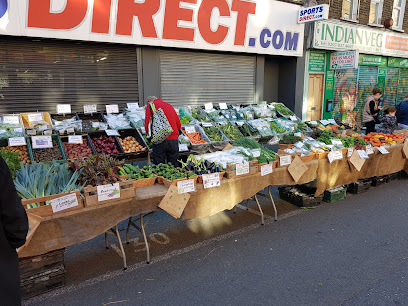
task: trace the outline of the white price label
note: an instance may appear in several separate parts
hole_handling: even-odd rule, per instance
[[[318,125],[318,122],[316,121],[311,121],[310,123],[313,125]]]
[[[348,158],[351,157],[354,152],[354,148],[348,148],[347,155]]]
[[[283,155],[285,156],[280,156],[280,166],[289,166],[292,162],[292,156],[290,155]]]
[[[382,154],[389,154],[389,151],[384,147],[378,147],[378,151]]]
[[[297,121],[297,117],[293,115],[292,114],[289,118],[291,119],[289,120],[296,121]]]
[[[84,113],[86,114],[90,114],[98,112],[97,111],[97,105],[95,104],[91,104],[93,105],[84,105],[83,110],[84,108]]]
[[[35,122],[42,121],[43,119],[43,114],[41,113],[34,113],[32,114],[28,114],[28,121],[31,122]]]
[[[36,135],[36,131],[33,129],[28,129],[27,131],[26,129],[26,134],[30,136],[32,136]]]
[[[51,200],[50,199],[50,203],[52,207],[53,212],[56,213],[70,208],[75,207],[79,205],[77,197],[75,193],[71,193],[71,194],[64,196]]]
[[[107,135],[108,136],[120,136],[117,130],[108,129],[104,131],[106,132],[106,133]]]
[[[272,173],[273,172],[273,168],[272,166],[274,165],[270,164],[266,164],[266,165],[261,166],[261,176],[264,176]]]
[[[40,131],[44,131],[44,130],[48,129],[48,126],[46,125],[42,125],[38,127],[39,132]]]
[[[202,122],[202,126],[205,127],[212,127],[213,126],[211,122]]]
[[[222,110],[228,109],[227,104],[228,103],[219,103],[219,105],[220,109],[224,109]]]
[[[246,123],[242,121],[238,121],[235,123],[239,126],[242,126]]]
[[[256,158],[256,157],[260,157],[261,151],[261,149],[253,149],[252,151],[251,149],[252,156]]]
[[[220,181],[221,181],[220,177],[220,173],[215,173],[211,174],[204,174],[202,175],[204,188],[205,189],[216,187],[220,186],[221,185]]]
[[[43,135],[52,135],[52,130],[44,130],[43,133]]]
[[[327,120],[320,120],[320,124],[321,123],[324,125],[328,125],[329,123],[329,121]]]
[[[110,184],[97,186],[97,189],[98,201],[103,201],[110,200],[118,198],[120,198],[120,190],[119,183],[114,183],[116,184]]]
[[[74,134],[75,132],[74,128],[69,128],[66,130],[67,134]]]
[[[23,129],[21,128],[15,128],[14,131],[18,133],[23,133]]]
[[[32,145],[33,149],[39,149],[48,148],[52,148],[53,146],[52,137],[50,136],[32,136],[31,141],[32,139]]]
[[[3,123],[8,124],[18,125],[20,123],[19,121],[19,117],[17,116],[4,116],[3,119]]]
[[[366,151],[367,155],[374,154],[374,151],[372,147],[367,146],[366,149]]]
[[[179,144],[179,152],[184,152],[188,151],[188,147],[187,144],[183,143],[181,144]]]
[[[71,105],[69,104],[58,104],[57,107],[57,113],[60,114],[70,114],[71,112]]]
[[[328,121],[330,124],[337,125],[336,121],[333,119],[328,119]]]
[[[115,113],[119,113],[119,109],[118,104],[113,104],[109,105],[106,105],[106,111],[108,114]]]
[[[195,181],[194,179],[189,179],[187,180],[179,181],[177,182],[178,194],[182,194],[192,192],[196,192]]]
[[[196,130],[194,126],[186,126],[185,129],[186,134],[191,134],[196,132]]]
[[[207,103],[205,103],[204,106],[206,110],[214,109],[213,108],[213,103],[211,102]]]
[[[4,129],[0,129],[0,134],[3,134],[7,132],[8,131]]]
[[[127,106],[128,110],[132,111],[135,110],[139,109],[139,104],[137,103],[127,103]]]
[[[332,139],[331,141],[333,145],[342,145],[342,141],[339,139]]]
[[[341,150],[337,150],[335,151],[331,151],[328,155],[328,159],[330,163],[331,163],[336,160],[340,160],[343,159],[343,155]]]
[[[9,138],[8,141],[8,145],[11,146],[19,146],[26,145],[26,141],[25,137],[12,137],[14,138]]]
[[[227,125],[227,122],[225,121],[221,121],[217,123],[220,125]]]
[[[302,133],[300,132],[296,132],[298,133],[294,133],[294,136],[301,137],[302,137]]]
[[[368,156],[366,151],[364,150],[357,150],[358,154],[359,154],[360,158],[365,159],[369,159],[369,156]]]
[[[236,164],[236,174],[237,176],[247,174],[249,174],[249,162],[243,162],[245,163],[240,163]]]
[[[71,135],[69,136],[68,137],[68,143],[73,144],[83,144],[83,139],[82,135]]]

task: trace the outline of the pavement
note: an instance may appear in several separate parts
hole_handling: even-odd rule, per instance
[[[129,268],[124,272],[115,239],[110,240],[110,249],[105,250],[103,234],[92,240],[67,248],[66,258],[67,272],[67,286],[25,301],[24,305],[234,305],[276,304],[281,305],[408,305],[408,195],[407,180],[400,180],[376,187],[372,187],[368,192],[356,195],[348,195],[346,199],[333,203],[325,203],[313,209],[304,210],[278,199],[275,188],[274,193],[279,212],[279,220],[275,223],[271,203],[263,199],[261,204],[266,216],[265,226],[260,224],[260,217],[255,204],[251,203],[248,212],[242,202],[235,214],[231,211],[223,212],[207,219],[184,222],[174,219],[163,212],[153,217],[147,228],[151,249],[152,261],[147,265],[141,236],[135,229],[131,233],[132,242],[125,247]],[[126,223],[120,223],[121,234],[124,241]]]

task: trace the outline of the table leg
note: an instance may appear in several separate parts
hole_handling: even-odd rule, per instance
[[[257,195],[254,196],[254,197],[259,209],[261,216],[261,225],[264,225],[264,215],[260,204],[258,200]]]
[[[109,249],[108,236],[108,232],[105,232],[105,241],[106,249]]]
[[[140,214],[140,217],[141,231],[143,235],[145,243],[147,259],[147,264],[151,263],[150,262],[150,253],[149,246],[146,235],[145,230],[145,225],[143,219],[143,214]],[[147,223],[146,224],[147,226]]]
[[[116,234],[119,244],[122,254],[123,258],[124,270],[128,269],[127,268],[126,254],[125,254],[122,242],[120,236],[117,224],[115,227],[115,230]]]
[[[268,186],[268,190],[269,196],[271,200],[274,210],[275,216],[275,221],[277,221],[278,220],[277,209],[271,193],[272,186]]]

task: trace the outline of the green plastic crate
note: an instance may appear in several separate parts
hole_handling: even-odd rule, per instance
[[[345,198],[347,189],[345,186],[340,186],[331,189],[325,190],[323,198],[323,201],[330,203],[336,202]]]

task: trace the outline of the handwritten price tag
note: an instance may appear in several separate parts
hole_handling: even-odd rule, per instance
[[[245,163],[240,163],[236,164],[236,174],[237,176],[247,174],[249,174],[249,162],[243,162]]]
[[[120,136],[120,135],[117,130],[108,129],[106,130],[105,131],[108,137],[109,136]]]
[[[43,114],[41,113],[35,113],[33,114],[28,114],[28,121],[31,122],[35,122],[42,121],[43,119]]]
[[[137,103],[127,103],[127,106],[128,110],[133,111],[139,109],[139,104]]]
[[[187,134],[191,134],[196,132],[196,130],[194,126],[187,126],[185,127],[185,131]]]
[[[205,110],[208,110],[213,109],[213,103],[211,102],[207,103],[204,104]]]
[[[84,105],[84,112],[85,114],[89,114],[96,113],[97,111],[97,105],[95,104],[91,104],[93,105]]]
[[[53,212],[55,213],[74,207],[79,206],[77,197],[75,193],[71,193],[71,194],[61,197],[51,200],[50,199],[50,203],[52,207]]]
[[[8,145],[11,146],[19,146],[26,145],[26,141],[25,137],[12,137],[14,138],[9,138],[8,141]]]
[[[287,166],[291,164],[292,162],[292,156],[290,155],[283,155],[285,156],[280,156],[280,166]]]
[[[328,155],[328,159],[330,163],[331,163],[336,160],[340,160],[343,159],[342,151],[341,150],[337,150],[335,151],[331,151]]]
[[[389,151],[384,147],[378,147],[378,151],[382,154],[389,154]]]
[[[203,181],[204,189],[207,189],[217,187],[221,185],[220,180],[220,173],[215,173],[211,174],[204,174],[202,175]]]
[[[268,164],[261,166],[261,176],[264,176],[272,173],[273,171],[273,169],[272,164]]]
[[[110,184],[97,186],[97,189],[98,201],[102,201],[111,200],[116,198],[120,198],[120,190],[119,183],[114,183],[116,184]]]
[[[366,151],[364,150],[357,150],[358,154],[359,154],[360,158],[365,159],[369,159],[369,157]]]
[[[227,104],[228,103],[219,103],[220,110],[221,109],[223,110],[228,109]]]
[[[71,135],[69,136],[68,137],[68,143],[73,144],[83,144],[83,137],[80,135]]]
[[[4,116],[3,119],[3,123],[8,124],[18,125],[19,123],[19,117],[17,116]]]
[[[106,111],[108,114],[115,113],[119,113],[119,108],[117,104],[113,104],[109,105],[106,105]]]
[[[188,151],[188,147],[187,144],[183,143],[179,144],[179,152],[184,152]]]
[[[196,190],[195,184],[193,179],[191,179],[187,180],[179,181],[177,182],[178,194],[182,194],[186,193],[195,192]]]
[[[354,151],[354,148],[348,148],[347,155],[348,158],[351,157]]]
[[[70,114],[71,112],[71,105],[69,104],[58,104],[57,107],[57,113],[60,114]]]

